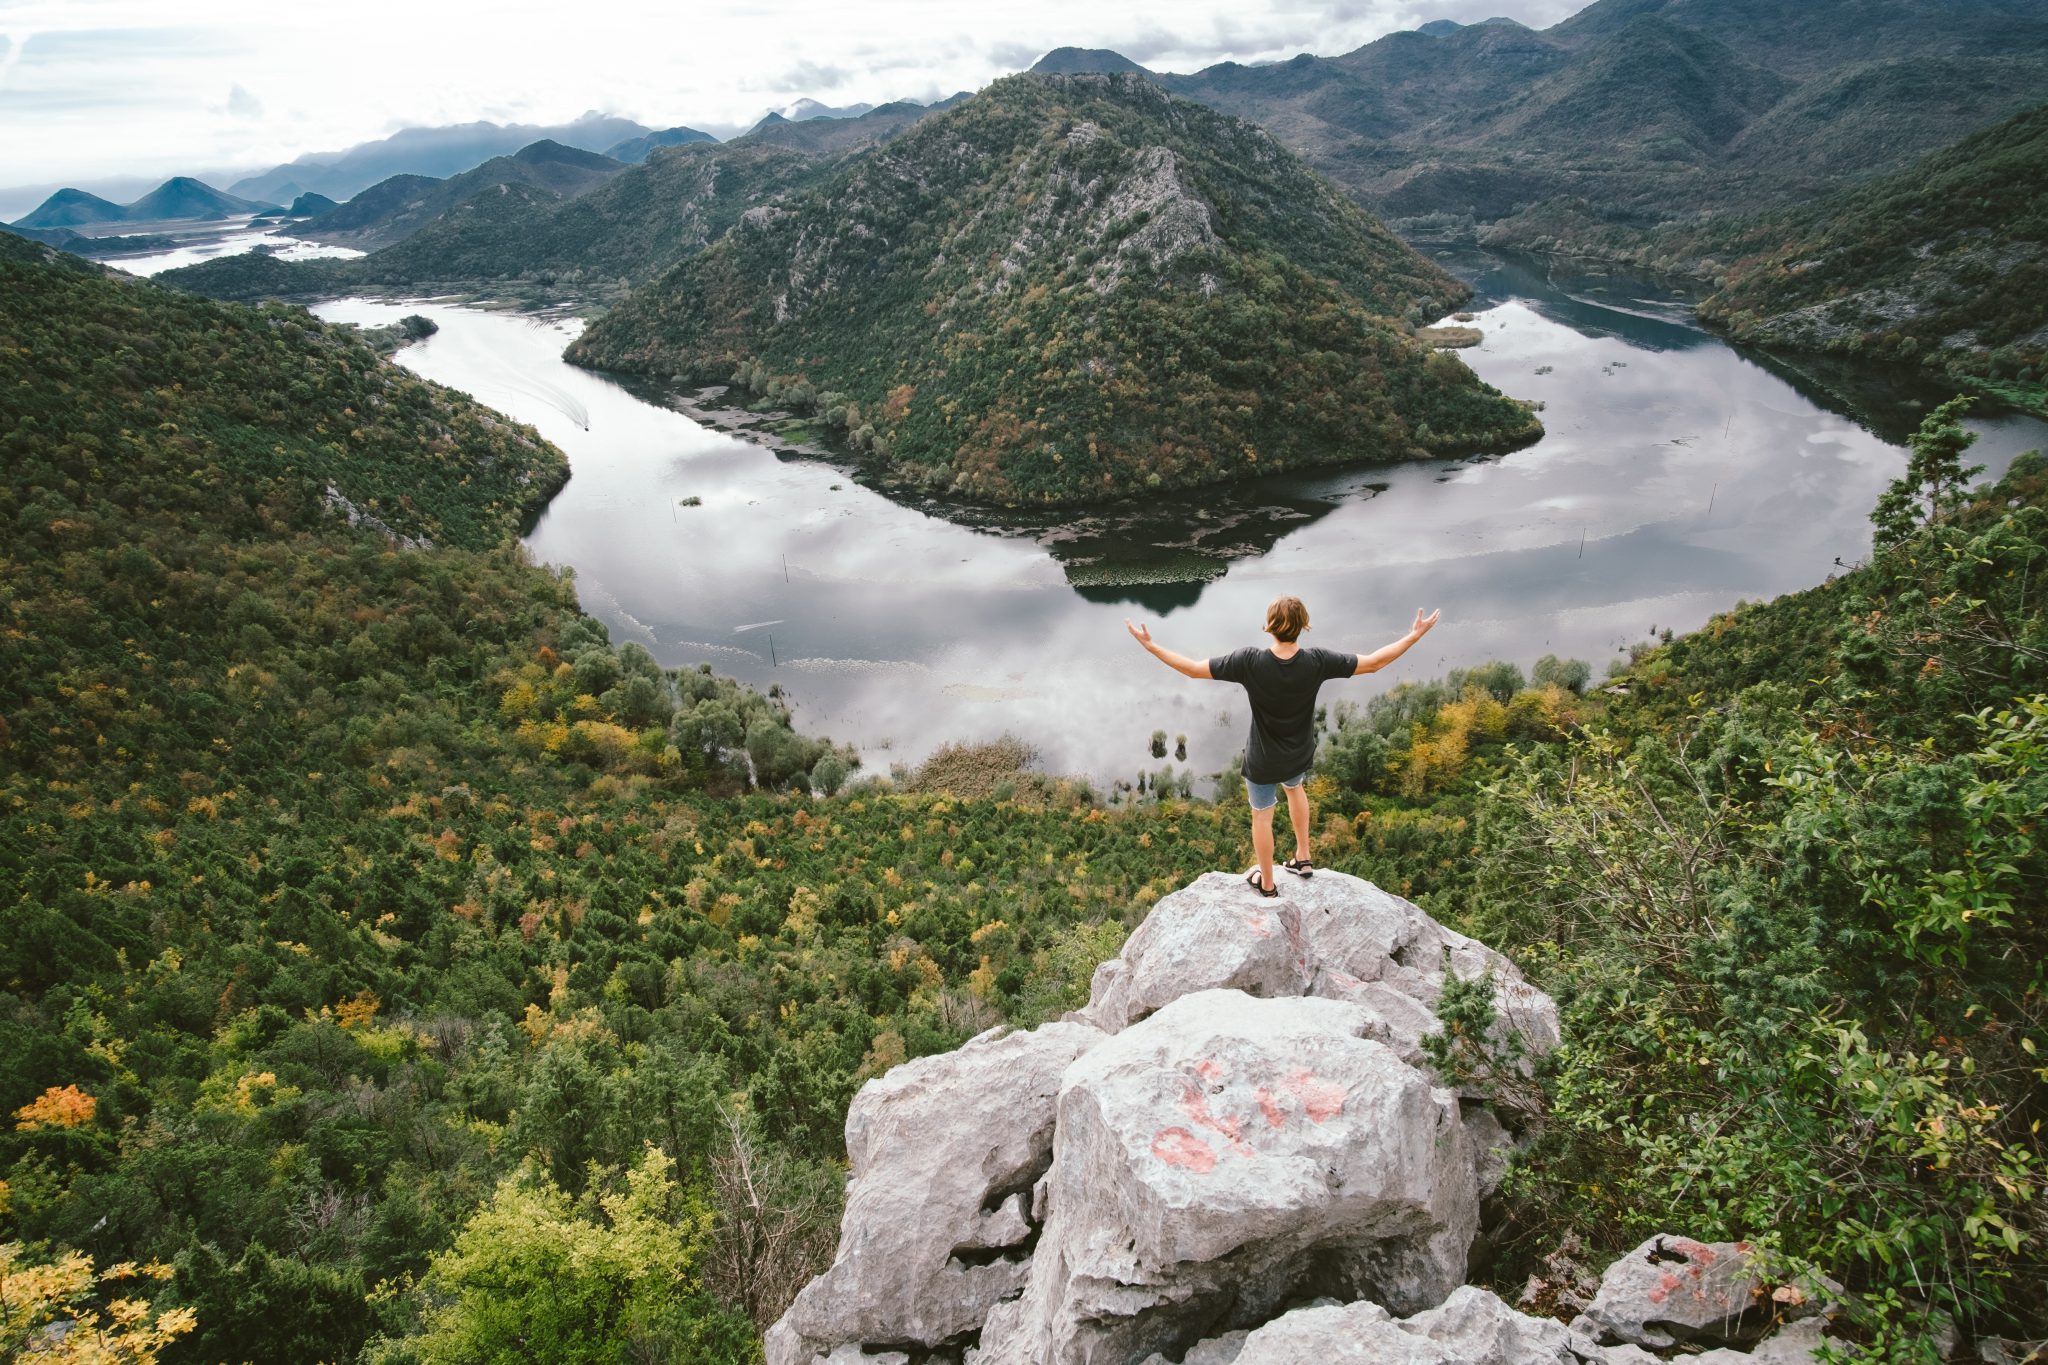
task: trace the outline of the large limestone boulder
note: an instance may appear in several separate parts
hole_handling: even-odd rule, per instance
[[[862,1087],[848,1111],[847,1140],[851,1175],[839,1249],[833,1267],[808,1285],[766,1339],[768,1365],[809,1365],[817,1359],[863,1359],[834,1349],[865,1342],[930,1346],[978,1328],[992,1305],[1022,1288],[1028,1261],[1024,1249],[1035,1231],[1028,1216],[1030,1191],[1051,1160],[1055,1101],[1063,1072],[1102,1034],[1085,1024],[1055,1023],[1027,1033],[983,1034],[955,1052],[911,1061]]]
[[[1511,962],[1481,943],[1439,925],[1418,907],[1360,878],[1322,870],[1308,880],[1284,879],[1282,897],[1271,901],[1252,894],[1239,877],[1213,872],[1160,900],[1117,957],[1096,969],[1088,1005],[1075,1016],[1111,1033],[1121,1030],[1186,994],[1211,988],[1232,988],[1260,998],[1312,996],[1342,1000],[1370,1011],[1374,1035],[1412,1064],[1421,1060],[1420,1040],[1438,1026],[1434,1014],[1448,969],[1464,981],[1492,973],[1501,1031],[1516,1033],[1531,1058],[1549,1051],[1559,1039],[1556,1007],[1547,996],[1527,983]]]
[[[1399,1336],[1384,1359],[1452,1360],[1447,1343],[1390,1316],[1435,1308],[1461,1283],[1482,1196],[1497,1183],[1513,1135],[1474,1094],[1462,1098],[1439,1083],[1421,1051],[1447,978],[1492,975],[1502,1034],[1513,1032],[1532,1059],[1557,1042],[1556,1008],[1498,954],[1435,923],[1417,907],[1358,879],[1324,871],[1264,901],[1232,876],[1208,875],[1157,904],[1119,957],[1099,969],[1086,1010],[1031,1033],[987,1034],[953,1054],[911,1062],[863,1088],[848,1115],[849,1193],[837,1258],[767,1335],[767,1365],[830,1365],[910,1359],[997,1365],[1135,1365],[1157,1351],[1189,1365],[1228,1365],[1254,1343],[1317,1327],[1299,1315],[1322,1298]],[[1495,1323],[1496,1333],[1548,1350],[1551,1328]],[[1268,1360],[1352,1359],[1335,1349],[1294,1356],[1278,1345]],[[1470,1333],[1471,1308],[1441,1333]]]
[[[1438,1307],[1400,1321],[1373,1302],[1318,1305],[1290,1311],[1244,1336],[1218,1365],[1382,1365],[1610,1365],[1603,1349],[1556,1321],[1521,1314],[1487,1291],[1465,1285]],[[1204,1343],[1188,1355],[1190,1361],[1212,1343]]]
[[[1663,1349],[1685,1342],[1712,1345],[1741,1345],[1757,1340],[1771,1323],[1747,1243],[1706,1243],[1669,1233],[1652,1237],[1607,1268],[1593,1302],[1573,1325],[1600,1340]]]
[[[1058,1100],[1047,1217],[1021,1297],[994,1308],[983,1331],[977,1365],[1055,1365],[1140,1360],[1153,1351],[1178,1353],[1206,1335],[1263,1322],[1288,1303],[1318,1292],[1412,1311],[1441,1301],[1459,1283],[1478,1220],[1478,1178],[1455,1096],[1373,1037],[1375,1016],[1356,1004],[1315,998],[1260,999],[1236,990],[1206,990],[1180,998],[1090,1050],[1067,1070]]]

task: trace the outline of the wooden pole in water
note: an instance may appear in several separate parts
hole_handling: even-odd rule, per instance
[[[1583,551],[1586,539],[1587,532],[1586,528],[1582,528],[1582,536],[1577,557],[1582,560],[1583,556]]]
[[[789,573],[787,563],[786,554],[782,554],[782,563],[785,573],[785,582],[789,583]]]
[[[1713,485],[1710,495],[1710,502],[1707,511],[1710,516],[1717,496],[1718,486],[1718,480]]]
[[[771,648],[771,667],[779,667],[779,661],[777,658],[774,646],[772,632],[769,636],[769,641]]]

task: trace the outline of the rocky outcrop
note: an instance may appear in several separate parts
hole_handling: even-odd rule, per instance
[[[1705,1243],[1669,1233],[1652,1237],[1607,1268],[1593,1302],[1573,1325],[1600,1339],[1662,1349],[1688,1342],[1723,1345],[1756,1341],[1770,1324],[1769,1305],[1746,1243]]]
[[[1228,987],[1256,997],[1316,996],[1356,1004],[1372,1017],[1372,1034],[1412,1065],[1422,1061],[1421,1039],[1437,1027],[1434,1011],[1448,971],[1462,980],[1491,975],[1502,1036],[1516,1035],[1522,1053],[1533,1059],[1557,1045],[1557,1010],[1507,959],[1481,943],[1438,924],[1420,908],[1362,879],[1328,871],[1289,886],[1277,904],[1250,895],[1236,876],[1212,872],[1160,901],[1117,957],[1096,969],[1088,1006],[1075,1016],[1113,1033],[1192,991]]]
[[[1418,1308],[1438,1302],[1463,1279],[1466,1252],[1478,1224],[1477,1173],[1454,1096],[1367,1035],[1375,1021],[1359,1006],[1319,999],[1260,1000],[1234,990],[1210,990],[1183,997],[1082,1056],[1062,1079],[1046,1203],[1049,1214],[1021,1296],[992,1310],[981,1335],[980,1365],[1138,1360],[1155,1351],[1179,1352],[1217,1330],[1261,1323],[1312,1292]]]
[[[862,1088],[848,1112],[847,1139],[851,1178],[835,1265],[807,1286],[767,1338],[770,1361],[805,1361],[850,1342],[938,1344],[978,1331],[990,1308],[1022,1288],[1037,1224],[1030,1216],[1030,1196],[1052,1158],[1054,1103],[1064,1069],[1103,1035],[1088,1025],[1064,1023],[1002,1037],[983,1035],[955,1052],[908,1062]]]
[[[999,1365],[1141,1361],[1156,1352],[1191,1361],[1256,1347],[1262,1330],[1296,1334],[1321,1330],[1302,1306],[1323,1298],[1386,1322],[1451,1301],[1511,1131],[1474,1097],[1462,1097],[1429,1071],[1421,1048],[1448,975],[1491,978],[1502,1024],[1533,1058],[1557,1041],[1556,1009],[1503,958],[1366,882],[1327,871],[1267,903],[1229,876],[1207,875],[1158,903],[1118,958],[1099,969],[1086,1010],[1028,1033],[985,1035],[952,1054],[910,1062],[863,1088],[848,1116],[851,1183],[838,1256],[767,1336],[768,1365],[887,1359],[899,1354]],[[1425,1329],[1392,1328],[1426,1360],[1443,1355]]]
[[[1266,902],[1233,877],[1208,874],[1158,903],[1116,958],[1096,971],[1087,1008],[1028,1033],[989,1032],[952,1053],[906,1063],[862,1088],[848,1115],[851,1180],[838,1257],[766,1336],[767,1365],[1431,1365],[1657,1365],[1647,1347],[1706,1347],[1709,1365],[1813,1365],[1828,1318],[1798,1295],[1767,1294],[1744,1245],[1657,1236],[1609,1267],[1597,1290],[1563,1248],[1557,1278],[1585,1284],[1584,1312],[1572,1323],[1521,1312],[1463,1279],[1484,1196],[1499,1181],[1516,1119],[1448,1086],[1429,1068],[1423,1041],[1439,1026],[1433,1011],[1450,979],[1492,981],[1499,1042],[1526,1064],[1558,1042],[1556,1008],[1504,958],[1366,881],[1325,871]]]

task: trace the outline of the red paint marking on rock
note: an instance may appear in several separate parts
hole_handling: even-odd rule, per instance
[[[1282,1085],[1282,1090],[1300,1100],[1312,1121],[1320,1123],[1341,1113],[1346,1099],[1345,1087],[1317,1076],[1307,1068],[1299,1068],[1289,1073]]]
[[[1275,1129],[1282,1127],[1286,1121],[1286,1113],[1271,1093],[1263,1087],[1256,1087],[1255,1097],[1262,1113],[1269,1126]]]
[[[1222,1064],[1212,1059],[1205,1059],[1196,1063],[1194,1067],[1195,1072],[1206,1081],[1213,1083],[1218,1082],[1226,1075],[1226,1069]]]
[[[1254,1150],[1241,1138],[1241,1124],[1235,1116],[1216,1117],[1209,1109],[1207,1096],[1198,1086],[1185,1089],[1182,1104],[1191,1122],[1198,1127],[1209,1129],[1221,1135],[1239,1156],[1251,1156]]]
[[[1167,1164],[1200,1173],[1212,1171],[1217,1163],[1217,1157],[1210,1147],[1186,1128],[1172,1127],[1161,1130],[1156,1136],[1152,1145],[1153,1154]]]

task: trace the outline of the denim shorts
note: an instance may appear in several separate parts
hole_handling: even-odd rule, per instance
[[[1259,783],[1246,779],[1245,784],[1251,809],[1261,811],[1274,808],[1277,803],[1279,788],[1297,789],[1303,786],[1309,774],[1305,771],[1295,778],[1278,783]]]

